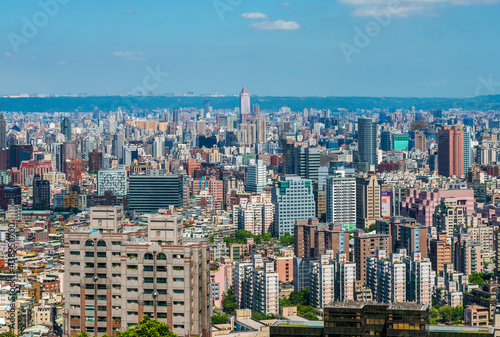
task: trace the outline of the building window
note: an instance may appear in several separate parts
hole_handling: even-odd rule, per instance
[[[164,253],[160,253],[159,255],[158,253],[157,260],[166,260],[166,255]]]
[[[85,244],[86,247],[93,246],[94,246],[94,242],[91,240],[87,240]]]
[[[100,240],[97,242],[97,246],[100,247],[106,247],[106,244],[104,240]]]
[[[154,258],[152,254],[150,253],[146,253],[144,256],[144,260],[154,260]]]

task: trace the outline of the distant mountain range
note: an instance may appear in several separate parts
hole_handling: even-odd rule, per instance
[[[295,111],[301,111],[305,108],[324,109],[330,109],[333,113],[343,108],[352,111],[359,109],[371,110],[376,109],[409,109],[413,106],[418,110],[461,108],[465,110],[500,110],[500,95],[491,95],[487,96],[479,96],[468,98],[425,98],[403,97],[263,97],[251,96],[251,104],[259,104],[261,110],[277,111],[282,107],[286,106]],[[141,97],[115,96],[87,96],[85,97],[52,97],[42,98],[36,97],[0,98],[0,105],[3,101],[2,111],[31,112],[71,112],[77,109],[81,112],[93,111],[96,107],[105,112],[114,111],[119,107],[125,110],[133,107],[150,110],[158,108],[172,109],[186,107],[203,108],[205,97],[201,96],[190,97],[180,96],[145,96]],[[215,109],[233,109],[239,106],[239,96],[224,96],[222,97],[208,97],[211,106]]]

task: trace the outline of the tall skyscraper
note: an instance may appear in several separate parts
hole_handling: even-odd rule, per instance
[[[414,135],[415,144],[415,148],[425,153],[427,153],[427,139],[425,133],[425,131],[421,130],[415,130]]]
[[[381,140],[380,147],[382,151],[389,151],[393,150],[393,134],[389,131],[384,131],[382,132],[381,133]]]
[[[338,174],[340,175],[327,177],[326,184],[326,216],[327,222],[338,224],[352,224],[356,223],[356,177],[347,177],[343,174]]]
[[[0,149],[5,149],[7,146],[6,136],[7,132],[6,125],[6,121],[5,117],[3,113],[0,113]]]
[[[358,162],[365,162],[371,165],[377,165],[377,129],[375,120],[371,118],[358,118]]]
[[[246,192],[255,192],[259,193],[263,190],[266,185],[266,166],[264,165],[262,160],[250,160],[247,169],[247,177]]]
[[[464,174],[466,174],[469,170],[472,165],[471,156],[471,129],[470,127],[466,127],[464,131]]]
[[[295,147],[294,164],[294,169],[293,173],[298,175],[306,179],[310,179],[314,182],[317,182],[318,178],[318,171],[320,164],[320,157],[323,152],[322,148],[318,147],[317,148],[303,147]]]
[[[177,126],[179,123],[179,113],[178,109],[174,109],[172,116],[172,120]]]
[[[275,206],[274,236],[279,238],[288,233],[293,236],[294,234],[294,227],[296,220],[305,220],[315,217],[315,204],[312,184],[311,180],[303,179],[297,176],[286,176],[274,186],[272,193],[272,202]]]
[[[376,219],[381,218],[381,188],[376,175],[365,176],[356,178],[356,227],[363,230],[371,225],[376,223]]]
[[[118,162],[118,163],[122,163],[123,153],[124,142],[124,138],[123,134],[118,133],[120,134],[115,134],[113,135],[112,144],[112,154],[117,158]]]
[[[50,188],[50,184],[48,180],[42,180],[39,174],[35,174],[33,180],[33,209],[42,210],[46,210],[50,208],[51,194]]]
[[[240,107],[239,105],[240,111],[240,120],[243,124],[247,122],[247,115],[250,114],[251,110],[250,103],[250,95],[245,86],[243,88],[240,94]]]
[[[445,125],[438,132],[438,174],[447,177],[454,176],[461,177],[464,173],[464,131],[461,127],[453,126],[453,127]]]
[[[266,121],[263,119],[257,119],[259,120],[255,120],[256,128],[256,143],[266,143]]]
[[[72,135],[71,118],[67,117],[64,117],[61,123],[61,133],[65,136],[66,140],[70,140],[72,139]]]

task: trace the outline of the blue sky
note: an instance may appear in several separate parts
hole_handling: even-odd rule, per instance
[[[0,94],[38,93],[43,94],[124,94],[146,88],[156,93],[162,93],[237,94],[245,84],[252,95],[301,96],[378,96],[467,97],[480,93],[500,94],[500,0],[310,0],[306,1],[240,0],[177,1],[167,0],[104,0],[98,1],[52,0],[30,1],[11,1],[0,13]],[[484,79],[494,84],[485,87]],[[36,30],[29,30],[31,24]]]

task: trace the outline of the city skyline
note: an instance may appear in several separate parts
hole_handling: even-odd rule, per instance
[[[413,0],[395,1],[396,6],[387,6],[383,0],[374,2],[345,0],[330,2],[322,0],[306,4],[292,1],[256,1],[250,2],[218,0],[201,4],[162,3],[146,8],[129,1],[102,3],[97,12],[91,5],[59,0],[32,3],[28,6],[13,4],[8,13],[4,12],[0,56],[0,75],[7,80],[0,87],[0,95],[31,93],[65,95],[87,93],[93,95],[126,94],[131,92],[221,94],[225,95],[236,94],[236,88],[246,86],[256,96],[358,96],[467,97],[500,93],[498,65],[495,61],[500,51],[500,47],[492,42],[500,30],[494,23],[499,13],[498,1],[428,1],[421,3]]]

